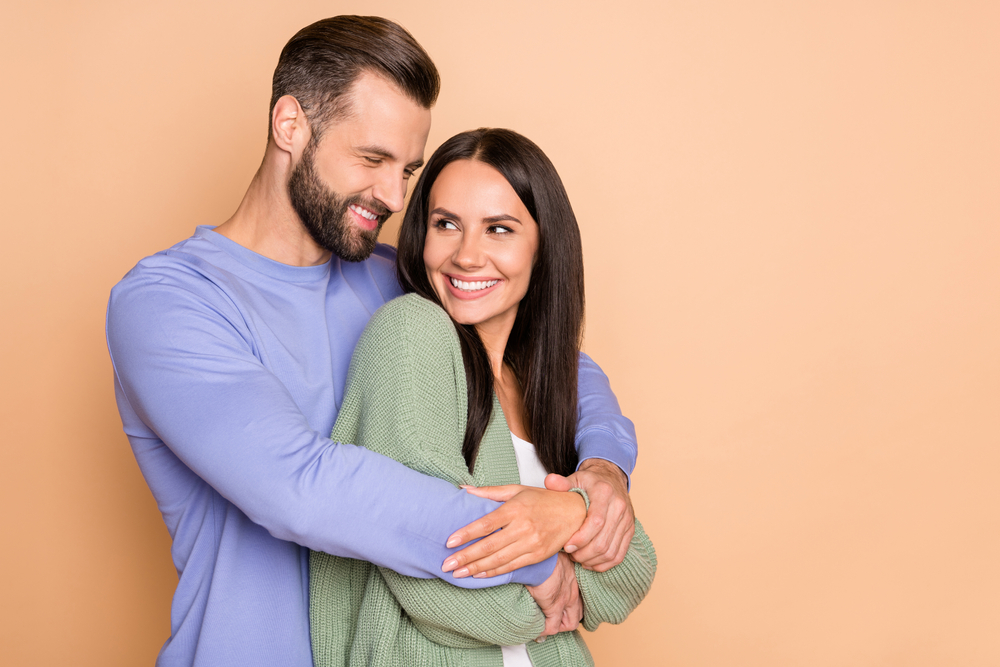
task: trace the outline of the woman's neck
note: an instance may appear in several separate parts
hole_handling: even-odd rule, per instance
[[[509,431],[526,442],[531,440],[524,409],[523,392],[515,374],[508,364],[504,364],[504,352],[514,322],[491,329],[477,326],[477,331],[487,352],[494,378],[494,390],[499,400]]]
[[[486,350],[495,381],[499,383],[502,379],[504,362],[503,363],[506,346],[513,327],[513,319],[509,322],[495,323],[491,326],[476,325],[476,330]]]

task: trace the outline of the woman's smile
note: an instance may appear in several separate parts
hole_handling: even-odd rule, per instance
[[[469,277],[462,277],[446,274],[453,291],[458,298],[475,298],[485,295],[489,290],[502,282],[498,279],[484,279]]]

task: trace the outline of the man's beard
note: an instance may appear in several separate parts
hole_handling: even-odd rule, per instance
[[[318,245],[346,261],[357,262],[367,259],[374,250],[380,230],[390,213],[384,206],[374,201],[366,200],[359,196],[343,198],[323,184],[316,173],[314,164],[315,142],[311,140],[307,146],[298,165],[294,168],[288,183],[288,192],[292,206],[312,238]],[[363,229],[353,222],[348,207],[353,204],[365,208],[379,216],[377,227],[373,230]]]

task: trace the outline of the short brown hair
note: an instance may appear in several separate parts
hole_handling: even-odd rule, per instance
[[[350,110],[344,97],[360,74],[369,71],[385,77],[415,102],[428,109],[435,103],[440,89],[440,77],[430,57],[411,35],[399,25],[384,18],[346,15],[321,20],[302,29],[292,37],[282,50],[273,77],[269,116],[269,138],[271,134],[270,118],[277,100],[286,95],[294,95],[305,112],[315,136],[320,134],[328,122],[346,114]]]

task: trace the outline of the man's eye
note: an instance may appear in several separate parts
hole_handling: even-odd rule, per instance
[[[374,165],[378,165],[382,163],[382,159],[380,158],[376,158],[368,156],[364,156],[364,159],[370,164]]]

